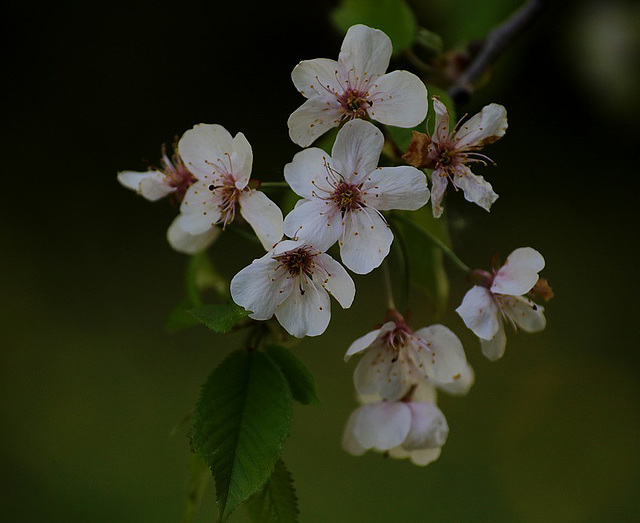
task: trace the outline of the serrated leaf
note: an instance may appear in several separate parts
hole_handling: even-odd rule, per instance
[[[194,318],[216,332],[221,333],[227,332],[235,325],[250,314],[250,312],[239,306],[234,303],[226,304],[211,304],[193,308],[189,312]]]
[[[315,381],[312,374],[306,367],[291,351],[279,346],[269,346],[266,351],[268,355],[280,369],[283,373],[288,382],[293,398],[303,404],[320,404],[316,391]]]
[[[414,42],[417,32],[417,24],[415,15],[404,0],[378,0],[374,1],[368,0],[342,0],[341,4],[332,12],[332,18],[337,27],[345,33],[351,25],[362,24],[384,31],[392,40],[394,56],[410,46]]]
[[[199,508],[208,482],[211,475],[209,468],[199,455],[190,454],[190,481],[187,492],[187,497],[186,501],[185,512],[183,516],[182,523],[190,523]]]
[[[247,501],[245,506],[251,520],[257,523],[297,523],[299,511],[297,504],[297,498],[291,474],[280,459],[277,463],[272,474],[262,488]]]
[[[194,451],[201,456],[210,468],[215,479],[220,521],[226,520],[233,510],[261,488],[270,476],[282,452],[285,441],[290,431],[292,412],[292,396],[287,382],[279,368],[264,353],[239,350],[230,355],[210,376],[203,387],[194,412],[193,437],[192,443]]]

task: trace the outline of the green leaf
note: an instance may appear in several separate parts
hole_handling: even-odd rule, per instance
[[[247,501],[245,506],[251,520],[257,523],[297,523],[299,511],[297,504],[297,498],[291,474],[280,459],[276,465],[273,473],[262,488]]]
[[[342,0],[341,4],[332,12],[332,18],[337,27],[345,33],[351,25],[362,24],[384,31],[392,40],[394,56],[412,45],[417,32],[417,24],[415,15],[404,0]]]
[[[198,324],[198,320],[191,314],[188,311],[193,308],[192,300],[188,297],[185,297],[169,314],[164,326],[167,331],[173,333]]]
[[[266,351],[268,355],[280,369],[283,373],[288,382],[293,398],[301,403],[306,405],[311,404],[319,405],[320,402],[317,396],[315,381],[313,376],[303,363],[290,351],[280,346],[269,346]]]
[[[250,312],[239,306],[234,303],[226,304],[214,304],[204,305],[194,308],[189,311],[196,319],[214,331],[219,333],[223,333],[228,331],[235,325],[250,314]]]
[[[215,479],[220,521],[226,520],[236,507],[245,501],[265,484],[282,452],[285,441],[290,431],[292,412],[292,397],[287,382],[279,368],[264,353],[239,350],[234,352],[212,373],[203,387],[195,408],[192,440],[193,450],[202,457],[211,469]]]
[[[430,206],[427,205],[416,211],[406,212],[398,212],[391,217],[394,229],[402,238],[402,243],[406,250],[405,254],[408,264],[410,282],[424,292],[433,302],[436,316],[442,314],[446,308],[449,291],[449,281],[443,263],[443,255],[442,251],[431,238],[434,237],[441,241],[444,245],[449,246],[450,242],[444,218],[435,219],[432,214]]]
[[[190,454],[190,481],[187,492],[187,497],[186,501],[185,512],[183,516],[182,523],[190,523],[200,506],[206,487],[211,476],[210,470],[200,456],[194,454]]]

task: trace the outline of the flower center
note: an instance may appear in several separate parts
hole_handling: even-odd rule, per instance
[[[369,101],[367,97],[368,93],[351,89],[349,89],[337,98],[342,107],[342,111],[346,119],[362,118],[366,116],[369,108],[373,106],[373,102]]]
[[[223,229],[234,220],[236,205],[242,191],[236,188],[235,181],[231,175],[225,175],[222,180],[220,185],[209,184],[208,189],[212,192],[217,191],[221,198],[221,203],[218,205],[221,215],[217,223],[222,223]]]
[[[295,277],[304,274],[311,278],[312,277],[313,261],[317,253],[313,252],[310,247],[304,246],[273,257],[280,263],[279,267],[283,266],[291,276]]]
[[[353,184],[349,184],[343,181],[338,184],[331,197],[333,201],[340,210],[343,213],[361,206],[361,192],[359,188]]]

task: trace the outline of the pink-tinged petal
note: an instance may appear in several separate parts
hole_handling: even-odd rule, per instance
[[[427,449],[412,451],[409,456],[412,463],[418,466],[425,466],[429,464],[438,459],[441,453],[441,447],[431,449]]]
[[[448,140],[449,132],[449,116],[448,111],[444,103],[432,96],[433,106],[435,114],[435,124],[432,140],[436,143],[441,143]]]
[[[316,199],[312,200],[304,200],[293,209],[284,219],[284,231],[287,236],[297,238],[321,251],[325,251],[339,239],[342,229],[340,213],[336,211],[330,202]]]
[[[253,229],[266,250],[272,249],[276,243],[282,239],[283,233],[283,217],[280,208],[263,193],[255,190],[246,190],[241,193],[239,201],[240,209],[241,214]]]
[[[392,51],[392,44],[390,38],[382,31],[358,24],[350,27],[341,46],[338,62],[351,72],[349,78],[352,87],[356,88],[362,86],[366,87],[366,80],[376,75],[383,75],[388,67]]]
[[[249,182],[252,168],[253,155],[251,146],[243,133],[239,132],[233,139],[233,150],[230,163],[231,167],[231,172],[235,181],[236,188],[240,189],[244,189]]]
[[[347,183],[359,184],[372,171],[377,167],[379,158],[384,144],[384,138],[382,132],[374,125],[364,120],[356,119],[346,123],[338,133],[332,151],[332,155],[334,162],[334,167],[344,178]]]
[[[235,303],[251,312],[250,317],[257,320],[266,320],[272,317],[276,309],[278,303],[282,298],[283,285],[279,285],[276,279],[276,272],[277,262],[271,258],[271,252],[256,260],[236,274],[231,281],[230,288],[231,296]]]
[[[463,372],[453,381],[449,383],[438,383],[436,384],[438,388],[451,395],[458,396],[466,395],[475,382],[475,374],[471,366],[468,362]]]
[[[457,336],[448,328],[440,324],[436,324],[416,331],[413,336],[423,339],[428,349],[420,352],[421,359],[428,378],[433,380],[434,385],[452,382],[459,378],[466,369],[467,361],[462,344]]]
[[[395,71],[384,75],[375,81],[374,85],[369,88],[370,98],[374,105],[367,111],[371,118],[384,124],[405,128],[415,127],[425,119],[428,107],[427,90],[423,82],[415,75],[407,71]]]
[[[498,295],[496,298],[503,312],[520,328],[526,332],[532,333],[542,331],[546,326],[546,319],[544,315],[544,308],[523,296],[508,296]]]
[[[324,151],[318,148],[310,148],[301,151],[295,154],[292,161],[284,166],[284,175],[285,179],[293,191],[304,198],[311,199],[317,196],[326,196],[333,190],[328,181],[329,172],[328,169],[332,163],[331,157]]]
[[[352,412],[348,420],[342,439],[342,448],[349,453],[356,456],[359,456],[365,453],[367,449],[362,447],[355,436],[354,431],[358,417],[358,409],[357,411]]]
[[[217,124],[199,124],[185,132],[179,142],[179,152],[185,164],[198,180],[203,180],[210,183],[219,181],[223,175],[230,173],[231,166],[229,160],[234,151],[234,145],[232,136],[225,128]]]
[[[490,291],[497,294],[522,295],[530,291],[538,279],[538,273],[545,267],[545,261],[541,254],[533,248],[527,247],[523,247],[515,250],[508,256],[504,264],[497,272]]]
[[[484,287],[474,286],[466,294],[461,304],[456,310],[463,320],[467,327],[473,331],[477,336],[483,339],[488,340],[492,339],[498,331],[499,326],[501,322],[497,305],[494,301],[490,291]]]
[[[387,333],[395,329],[396,326],[394,322],[387,322],[379,329],[370,332],[354,341],[345,354],[345,362],[352,356],[363,351],[371,346],[377,338],[378,336],[382,336]]]
[[[292,292],[276,309],[275,314],[277,319],[290,335],[300,338],[306,336],[318,336],[326,330],[330,320],[330,301],[327,293],[322,286],[312,281],[306,280],[301,283],[299,287],[294,285]]]
[[[169,243],[174,250],[182,253],[191,255],[205,250],[211,245],[220,234],[220,228],[214,227],[200,234],[192,234],[186,231],[182,226],[182,221],[185,215],[178,215],[172,223],[167,232],[167,238]]]
[[[330,129],[339,125],[342,115],[340,105],[335,98],[317,96],[309,99],[301,106],[291,114],[287,122],[290,138],[293,142],[302,147],[307,147],[317,138]]]
[[[504,135],[508,126],[507,121],[506,109],[502,105],[496,104],[491,104],[486,106],[478,113],[471,118],[460,127],[455,136],[456,143],[456,148],[460,149],[475,148],[480,148],[488,144],[496,141]]]
[[[499,326],[496,334],[491,340],[480,339],[481,347],[483,355],[493,362],[501,358],[504,354],[506,346],[506,336],[504,328],[504,323],[501,316],[499,318]]]
[[[331,95],[336,92],[341,93],[342,91],[338,74],[339,66],[337,61],[333,60],[321,58],[317,59],[301,61],[293,70],[291,74],[292,80],[297,90],[304,96],[308,98]]]
[[[356,410],[353,433],[358,442],[363,448],[385,451],[400,445],[404,440],[409,432],[411,421],[411,413],[409,407],[404,403],[381,402],[364,405]]]
[[[429,198],[429,192],[426,177],[422,171],[410,166],[400,166],[396,167],[382,167],[371,172],[362,186],[363,198],[365,205],[381,210],[399,209],[404,210],[417,210],[426,204]]]
[[[402,445],[403,448],[410,451],[441,447],[445,444],[449,432],[449,428],[445,417],[441,410],[432,403],[414,402],[410,402],[407,404],[411,412],[411,426],[408,434]]]
[[[345,213],[343,229],[344,233],[340,241],[340,248],[341,258],[345,266],[357,274],[367,274],[380,265],[389,252],[393,237],[391,230],[383,218],[373,209],[362,208]]]
[[[438,219],[442,214],[443,210],[442,201],[448,185],[448,179],[445,173],[441,173],[436,170],[432,174],[431,200],[433,216]]]
[[[364,396],[371,395],[376,395],[386,400],[393,401],[400,400],[408,391],[417,379],[404,374],[405,366],[398,361],[394,352],[382,344],[376,344],[365,353],[358,363],[354,372],[354,383],[357,393]]]
[[[149,171],[143,172],[123,171],[118,173],[117,178],[120,183],[125,187],[135,191],[149,201],[156,201],[175,191],[175,188],[166,183],[166,175],[160,171]]]
[[[497,200],[498,196],[493,190],[491,184],[481,176],[473,174],[469,168],[465,165],[461,165],[456,168],[454,176],[454,184],[463,191],[465,199],[470,202],[475,203],[484,209],[489,211],[492,204]]]
[[[349,308],[353,302],[356,290],[354,282],[342,265],[336,261],[326,253],[321,253],[316,256],[316,265],[324,270],[314,272],[314,278],[320,278],[322,286],[333,296],[344,309]]]

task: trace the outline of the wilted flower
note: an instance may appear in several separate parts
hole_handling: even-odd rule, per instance
[[[506,337],[504,329],[504,319],[508,320],[515,328],[520,328],[527,332],[537,332],[543,330],[546,325],[543,307],[535,303],[524,295],[530,292],[538,280],[538,272],[544,268],[545,262],[541,254],[532,248],[526,247],[514,250],[507,258],[503,266],[493,274],[483,271],[473,271],[471,278],[476,285],[466,293],[462,303],[456,310],[466,324],[480,339],[483,354],[492,361],[503,357],[506,345]],[[551,290],[545,280],[545,287]]]
[[[355,120],[348,123],[339,131],[330,156],[319,148],[306,149],[296,154],[292,162],[285,166],[284,176],[294,192],[303,197],[284,220],[284,231],[288,236],[302,239],[324,251],[339,240],[342,261],[349,269],[360,274],[367,273],[380,265],[389,252],[394,236],[380,211],[394,209],[416,210],[428,202],[429,194],[425,175],[415,167],[406,166],[378,168],[377,164],[384,142],[381,131],[372,124],[361,120]]]
[[[467,200],[475,203],[488,211],[498,197],[491,185],[481,176],[473,174],[467,164],[478,162],[484,164],[491,161],[488,157],[478,152],[484,146],[497,140],[504,135],[507,128],[506,110],[503,106],[496,104],[487,105],[477,114],[450,132],[449,127],[449,116],[446,106],[435,97],[432,104],[436,115],[434,132],[432,136],[414,132],[412,140],[403,158],[411,165],[433,169],[432,175],[431,202],[434,217],[440,217],[443,211],[442,200],[449,181],[456,190],[461,188]]]
[[[301,241],[285,240],[277,244],[275,248],[236,274],[231,282],[231,296],[236,303],[251,312],[250,317],[257,320],[266,320],[275,315],[282,326],[292,335],[297,337],[321,335],[326,329],[331,317],[329,293],[333,295],[343,308],[350,307],[355,295],[355,285],[345,269],[329,255]]]
[[[424,120],[427,112],[427,90],[422,81],[412,73],[405,71],[396,71],[386,74],[392,52],[391,40],[384,32],[362,25],[355,25],[348,29],[337,61],[326,59],[315,59],[300,62],[293,70],[292,77],[295,86],[308,100],[290,116],[288,123],[290,136],[293,142],[303,147],[310,145],[316,138],[331,128],[351,119],[369,117],[384,124],[401,127],[414,127]]]

